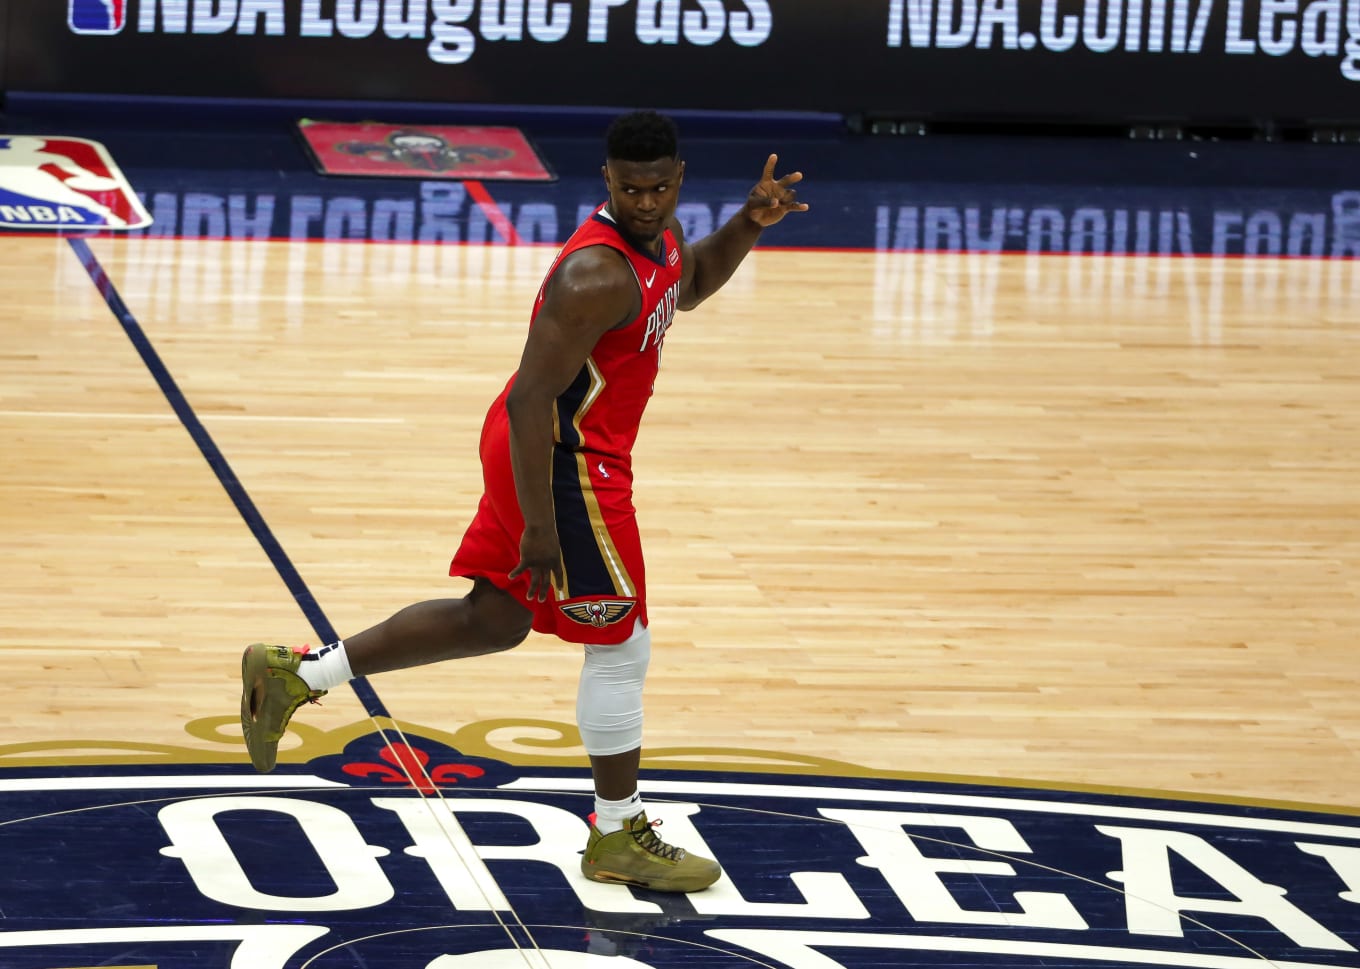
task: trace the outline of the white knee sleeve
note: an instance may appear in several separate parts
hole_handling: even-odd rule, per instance
[[[643,685],[650,657],[651,636],[645,627],[638,627],[628,640],[616,646],[586,644],[577,702],[577,723],[587,754],[605,756],[627,752],[641,746],[643,717],[642,702]]]

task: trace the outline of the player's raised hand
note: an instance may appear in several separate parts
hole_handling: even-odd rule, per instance
[[[760,182],[753,188],[747,202],[747,210],[752,220],[763,227],[775,224],[790,212],[808,211],[809,205],[796,201],[796,192],[791,186],[803,179],[802,172],[795,171],[777,179],[774,174],[778,156],[772,153],[766,162]]]

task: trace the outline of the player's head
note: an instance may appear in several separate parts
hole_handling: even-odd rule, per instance
[[[646,162],[662,159],[678,160],[678,135],[676,126],[672,119],[654,111],[642,110],[618,116],[610,125],[606,135],[607,160]]]
[[[676,125],[670,118],[652,111],[637,111],[620,116],[611,123],[606,136],[606,161],[603,171],[610,198],[610,208],[622,231],[641,247],[654,247],[660,238],[678,203],[678,193],[684,172],[684,163],[678,158],[678,139]]]

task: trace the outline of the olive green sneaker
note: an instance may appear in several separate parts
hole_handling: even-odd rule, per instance
[[[633,885],[658,891],[677,892],[699,891],[712,885],[722,874],[720,866],[713,860],[688,853],[684,849],[666,844],[653,830],[661,821],[649,822],[643,811],[627,821],[623,830],[604,835],[595,826],[592,814],[588,843],[581,862],[582,873],[592,881]]]
[[[315,702],[327,692],[310,689],[297,672],[307,647],[297,648],[257,643],[247,647],[242,658],[241,724],[245,741],[254,768],[260,772],[268,772],[275,768],[278,744],[294,711],[304,702]]]

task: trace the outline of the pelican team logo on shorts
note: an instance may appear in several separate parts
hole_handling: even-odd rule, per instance
[[[13,134],[0,136],[0,228],[23,229],[109,229],[126,230],[147,226],[153,220],[103,144],[83,138]]]
[[[603,599],[562,604],[558,607],[567,617],[580,624],[586,624],[599,628],[614,624],[626,617],[633,609],[635,602],[630,600],[619,600]]]
[[[73,32],[80,34],[105,35],[117,34],[122,30],[126,22],[127,0],[68,0],[68,25]]]

